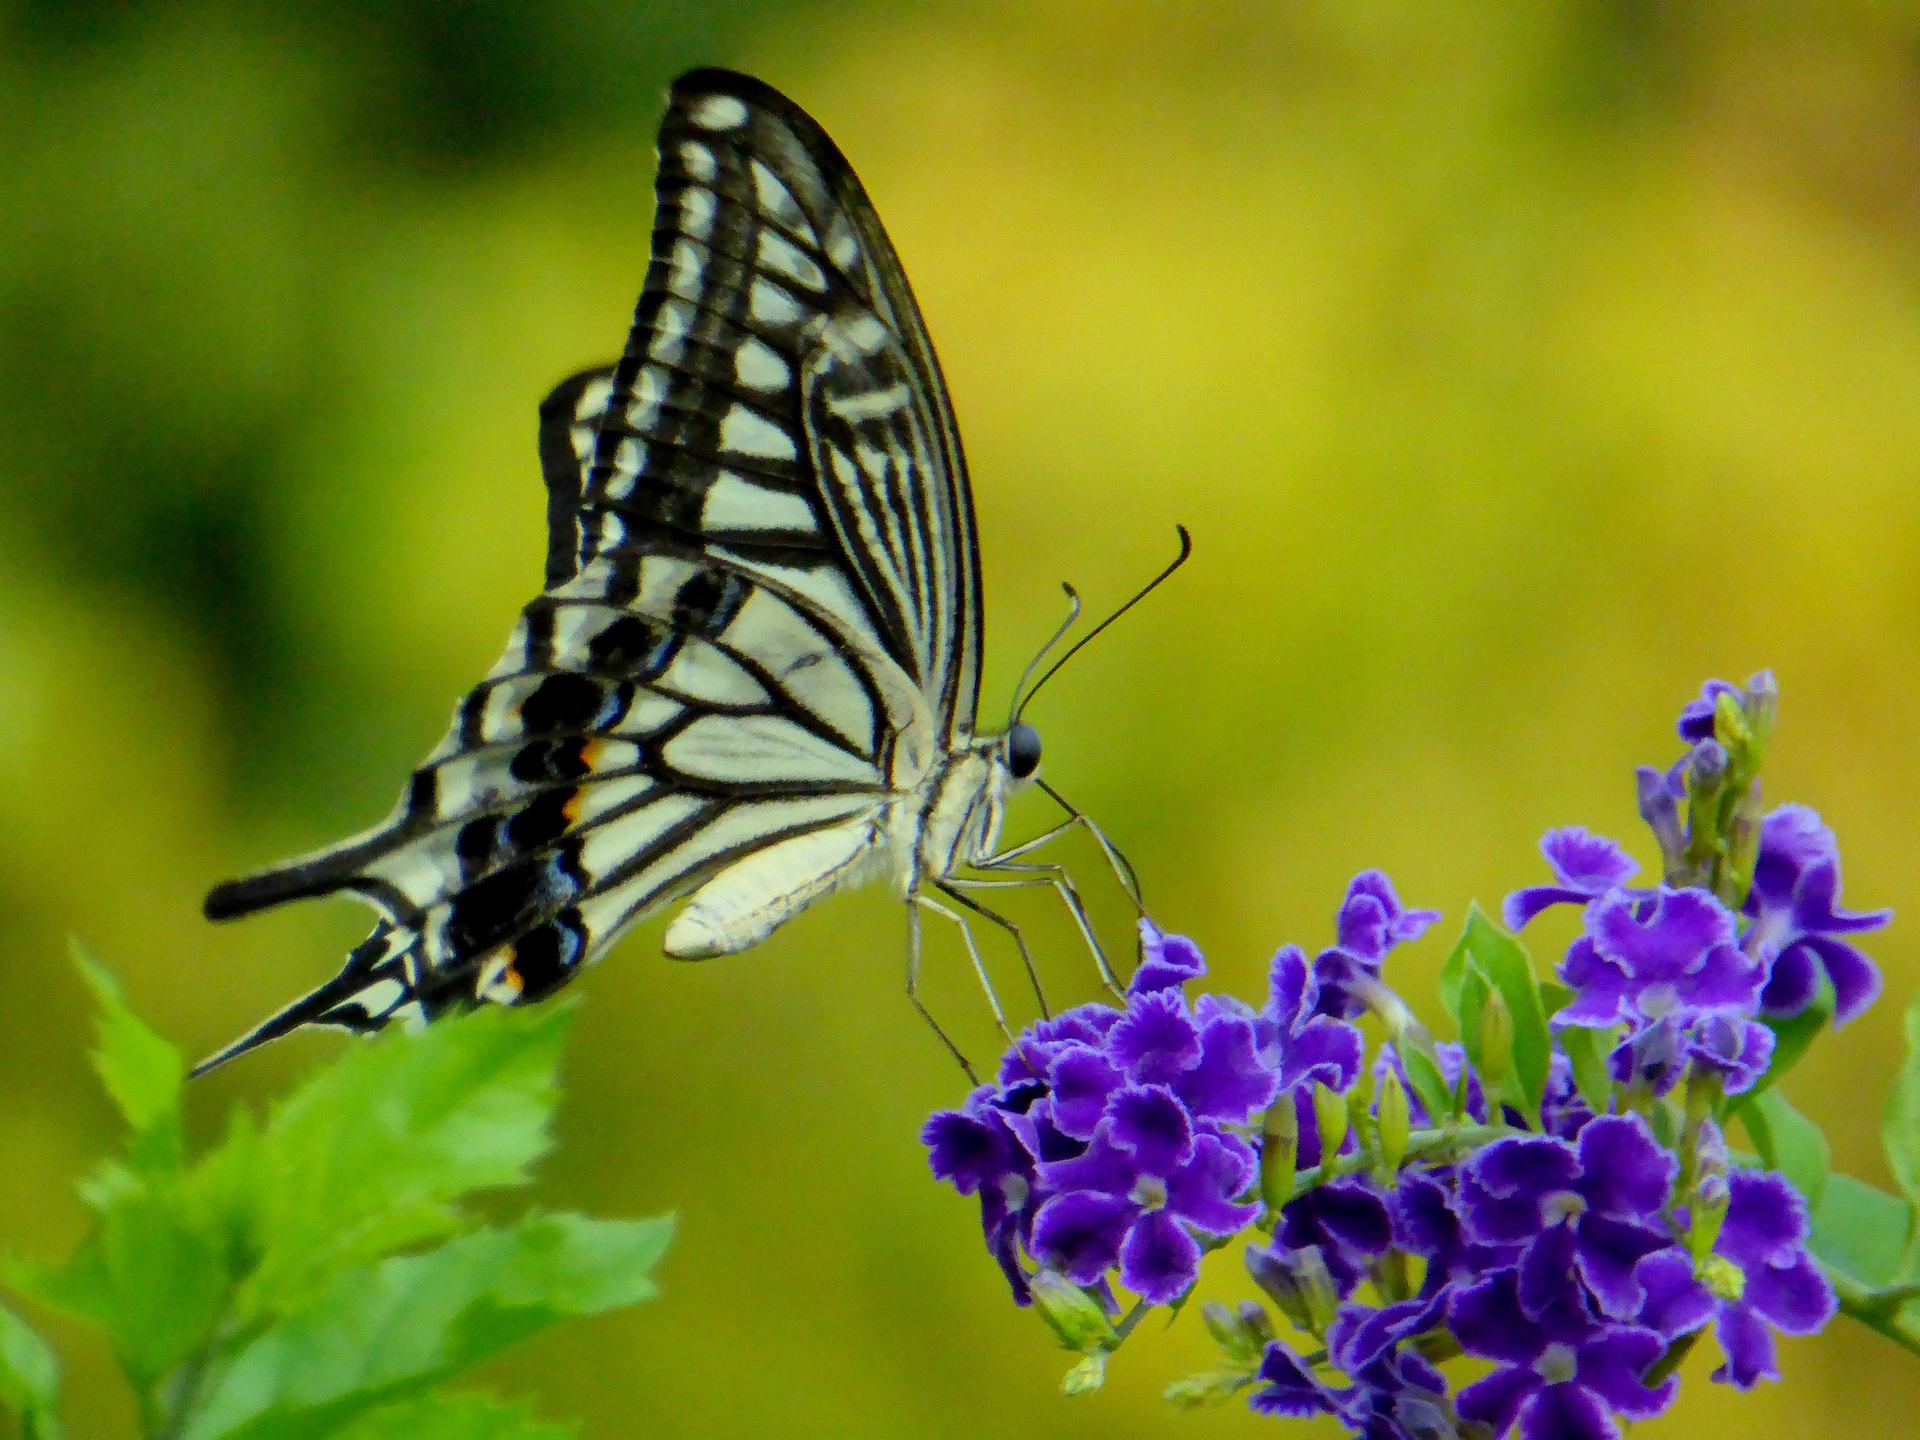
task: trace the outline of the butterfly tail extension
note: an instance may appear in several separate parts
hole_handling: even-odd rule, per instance
[[[194,1066],[190,1074],[194,1079],[245,1053],[307,1026],[338,1028],[360,1033],[372,1033],[398,1017],[425,1020],[434,1008],[417,993],[403,952],[396,953],[394,943],[402,934],[383,922],[351,955],[340,974],[285,1007]]]

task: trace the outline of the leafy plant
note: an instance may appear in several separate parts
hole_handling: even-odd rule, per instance
[[[528,1408],[442,1387],[514,1343],[562,1321],[633,1305],[656,1294],[652,1274],[672,1235],[673,1217],[631,1220],[530,1212],[507,1224],[484,1224],[468,1203],[478,1193],[523,1185],[550,1142],[549,1123],[559,1095],[556,1070],[572,1007],[485,1011],[412,1034],[391,1031],[315,1073],[259,1120],[244,1108],[233,1113],[223,1141],[197,1159],[188,1157],[182,1121],[184,1070],[179,1051],[134,1015],[112,975],[82,953],[75,958],[99,1008],[94,1066],[128,1129],[124,1154],[97,1166],[79,1187],[95,1228],[63,1264],[9,1258],[3,1278],[18,1295],[102,1328],[135,1395],[147,1440],[560,1440],[572,1430],[534,1420]],[[53,1353],[16,1313],[0,1308],[0,1405],[17,1417],[25,1440],[58,1440],[58,1368]]]

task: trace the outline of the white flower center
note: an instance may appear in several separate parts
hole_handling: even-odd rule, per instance
[[[1533,1364],[1533,1369],[1548,1384],[1559,1384],[1573,1380],[1578,1370],[1576,1351],[1571,1346],[1563,1343],[1555,1343],[1547,1346]]]
[[[1166,1205],[1168,1197],[1166,1181],[1154,1176],[1142,1175],[1133,1186],[1129,1198],[1144,1210],[1150,1212],[1160,1210]]]
[[[1668,983],[1657,983],[1646,987],[1640,993],[1638,1004],[1643,1015],[1649,1019],[1658,1019],[1670,1012],[1677,1006],[1679,997],[1674,986]]]
[[[1025,1178],[1017,1174],[1009,1174],[1000,1181],[1000,1187],[1009,1209],[1015,1211],[1023,1209],[1029,1197],[1030,1187]]]
[[[1583,1197],[1571,1191],[1552,1192],[1541,1200],[1541,1212],[1543,1223],[1549,1225],[1578,1220],[1588,1207]]]

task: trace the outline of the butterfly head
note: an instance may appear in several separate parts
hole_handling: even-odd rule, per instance
[[[1035,727],[1021,722],[1015,722],[1003,737],[1003,762],[1015,782],[1028,781],[1037,774],[1042,759],[1042,743],[1040,734]]]

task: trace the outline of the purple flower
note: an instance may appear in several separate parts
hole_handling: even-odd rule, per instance
[[[1444,1305],[1411,1300],[1379,1310],[1359,1304],[1345,1305],[1327,1332],[1329,1359],[1352,1383],[1336,1389],[1315,1375],[1298,1355],[1278,1340],[1268,1343],[1258,1375],[1260,1384],[1248,1400],[1255,1412],[1299,1418],[1328,1413],[1339,1418],[1353,1434],[1372,1440],[1435,1440],[1458,1435],[1457,1418],[1448,1400],[1444,1376],[1422,1357],[1399,1349],[1400,1340],[1435,1327],[1442,1321]]]
[[[1178,987],[1205,974],[1206,968],[1199,948],[1187,937],[1167,934],[1150,920],[1143,917],[1139,922],[1141,961],[1129,984],[1129,994],[1138,994]]]
[[[1617,842],[1593,834],[1584,827],[1574,826],[1547,831],[1539,844],[1557,883],[1523,888],[1508,895],[1503,904],[1503,917],[1508,928],[1517,932],[1541,911],[1559,903],[1584,904],[1626,884],[1641,868]]]
[[[1674,1012],[1726,1011],[1749,1016],[1756,1010],[1763,969],[1735,946],[1735,916],[1711,894],[1695,889],[1662,888],[1650,897],[1637,899],[1619,891],[1596,900],[1587,908],[1585,934],[1573,944],[1559,968],[1560,977],[1577,992],[1575,1001],[1554,1016],[1558,1023],[1604,1028],[1619,1023],[1652,1021]]]
[[[976,1089],[961,1110],[939,1111],[929,1118],[921,1133],[935,1178],[948,1181],[963,1195],[979,1193],[985,1242],[1006,1275],[1018,1304],[1031,1303],[1027,1277],[1019,1262],[1018,1249],[1031,1229],[1036,1182],[1034,1161],[1006,1113],[994,1107],[994,1087]]]
[[[1383,962],[1394,947],[1416,939],[1441,917],[1439,910],[1405,909],[1385,873],[1372,868],[1354,876],[1336,916],[1336,944],[1315,957],[1314,972],[1320,988],[1319,1012],[1343,1020],[1369,1010],[1369,1000],[1378,990]]]
[[[1577,1087],[1570,1059],[1558,1049],[1551,1053],[1548,1079],[1542,1101],[1542,1126],[1545,1133],[1566,1140],[1576,1139],[1587,1123],[1594,1118],[1594,1113]]]
[[[1610,1075],[1617,1083],[1642,1085],[1655,1095],[1667,1094],[1691,1066],[1697,1070],[1710,1070],[1721,1075],[1723,1092],[1730,1095],[1749,1090],[1766,1072],[1776,1040],[1770,1028],[1756,1022],[1718,1013],[1688,1015],[1678,1012],[1665,1015],[1626,1038],[1609,1056]]]
[[[1762,824],[1761,846],[1744,912],[1754,918],[1746,948],[1771,968],[1761,1000],[1764,1013],[1781,1017],[1800,1013],[1814,998],[1823,973],[1835,991],[1834,1025],[1838,1026],[1862,1013],[1878,996],[1882,984],[1878,969],[1868,957],[1836,936],[1880,929],[1891,919],[1892,911],[1850,912],[1837,908],[1841,884],[1837,840],[1815,811],[1800,805],[1784,805],[1766,816]]]
[[[1175,1092],[1162,1085],[1128,1085],[1113,1092],[1084,1156],[1039,1165],[1039,1179],[1052,1196],[1035,1215],[1029,1252],[1081,1285],[1095,1283],[1117,1264],[1122,1284],[1151,1303],[1167,1303],[1185,1291],[1196,1278],[1202,1251],[1192,1232],[1223,1238],[1250,1224],[1259,1207],[1233,1203],[1254,1178],[1255,1162],[1251,1150],[1237,1138],[1197,1127]]]
[[[1656,1387],[1646,1387],[1641,1379],[1666,1349],[1660,1335],[1651,1329],[1610,1325],[1557,1313],[1546,1321],[1529,1316],[1520,1301],[1518,1274],[1505,1270],[1455,1295],[1449,1307],[1449,1327],[1466,1352],[1500,1362],[1500,1368],[1461,1391],[1457,1403],[1460,1416],[1489,1425],[1494,1436],[1504,1436],[1517,1422],[1522,1440],[1617,1440],[1621,1433],[1614,1416],[1644,1420],[1665,1411],[1677,1390],[1678,1378],[1670,1375]]]
[[[1289,1202],[1282,1210],[1282,1223],[1273,1243],[1276,1250],[1299,1250],[1313,1245],[1319,1248],[1328,1273],[1341,1300],[1348,1297],[1366,1273],[1367,1267],[1389,1249],[1393,1239],[1393,1221],[1385,1201],[1357,1180],[1346,1179],[1317,1186]]]
[[[1638,1117],[1608,1116],[1589,1122],[1575,1144],[1543,1136],[1513,1137],[1497,1141],[1478,1152],[1462,1171],[1461,1210],[1469,1237],[1486,1246],[1524,1245],[1515,1281],[1529,1314],[1537,1318],[1555,1308],[1584,1309],[1581,1281],[1604,1313],[1621,1319],[1635,1314],[1643,1298],[1634,1268],[1643,1257],[1672,1243],[1659,1218],[1678,1167],[1675,1158],[1657,1145]]]
[[[1401,1172],[1390,1200],[1393,1243],[1398,1249],[1427,1260],[1421,1297],[1437,1296],[1447,1287],[1511,1266],[1518,1258],[1518,1246],[1488,1246],[1470,1239],[1462,1218],[1452,1172],[1410,1168]]]
[[[1746,693],[1739,687],[1721,680],[1710,680],[1705,683],[1699,697],[1684,706],[1678,721],[1677,730],[1680,738],[1691,743],[1712,739],[1715,734],[1714,718],[1720,695],[1730,695],[1738,704]]]
[[[1288,944],[1276,954],[1271,964],[1269,1000],[1255,1023],[1262,1062],[1277,1071],[1279,1091],[1290,1092],[1317,1082],[1344,1094],[1358,1078],[1364,1054],[1364,1041],[1357,1027],[1318,1012],[1321,990],[1301,948]]]
[[[1104,1004],[1090,1003],[1066,1011],[1050,1019],[1037,1022],[1023,1031],[1003,1057],[999,1073],[1001,1084],[1010,1086],[1025,1081],[1045,1080],[1054,1059],[1065,1047],[1076,1044],[1097,1047],[1103,1044],[1106,1033],[1122,1018],[1122,1012]]]
[[[1809,1227],[1805,1201],[1781,1175],[1740,1171],[1728,1176],[1729,1207],[1712,1255],[1727,1263],[1702,1265],[1700,1279],[1689,1256],[1678,1250],[1660,1252],[1641,1262],[1639,1276],[1648,1296],[1640,1320],[1672,1340],[1714,1319],[1726,1363],[1713,1372],[1712,1379],[1746,1391],[1763,1379],[1780,1379],[1771,1329],[1794,1336],[1819,1332],[1838,1308],[1830,1282],[1803,1246]]]

